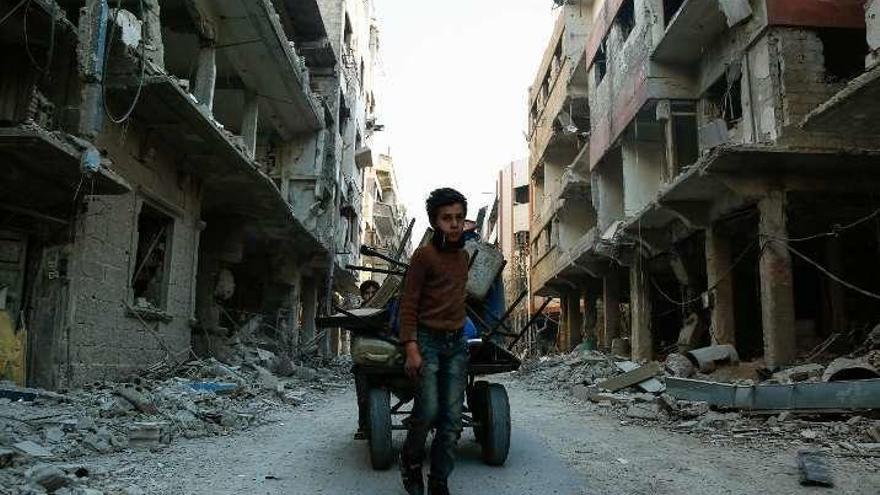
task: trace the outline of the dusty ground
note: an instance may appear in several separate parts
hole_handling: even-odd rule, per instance
[[[460,463],[451,482],[453,493],[538,494],[680,494],[821,493],[880,494],[880,469],[875,461],[862,459],[833,459],[836,489],[806,488],[799,485],[794,450],[767,452],[754,448],[732,447],[719,448],[695,437],[654,428],[621,425],[618,419],[589,413],[575,403],[526,389],[517,382],[507,381],[513,410],[513,438],[510,458],[505,468],[490,468],[479,463],[479,451],[467,431],[460,447]],[[402,494],[396,471],[375,472],[369,468],[365,443],[352,440],[355,410],[352,390],[330,394],[320,406],[278,414],[278,422],[237,435],[178,442],[159,453],[117,454],[93,461],[91,468],[119,486],[136,485],[149,494]]]

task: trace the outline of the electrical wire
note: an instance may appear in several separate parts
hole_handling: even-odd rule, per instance
[[[829,237],[837,237],[840,233],[858,226],[880,216],[880,209],[878,209],[868,215],[846,225],[833,225],[831,232],[825,232],[799,238],[794,238],[772,237],[776,240],[788,242],[804,242]]]
[[[18,4],[13,7],[9,12],[1,18],[0,19],[0,25],[8,19],[22,6],[26,3],[30,3],[30,0],[21,0]]]
[[[48,76],[54,57],[54,51],[56,27],[56,11],[57,5],[53,3],[50,22],[50,32],[49,45],[47,49],[46,60],[45,66],[41,66],[36,60],[30,49],[28,30],[28,18],[32,0],[26,0],[26,4],[23,16],[23,34],[25,51],[33,67],[43,74]]]
[[[657,290],[668,302],[681,306],[687,306],[696,302],[700,301],[705,293],[709,293],[713,291],[725,280],[730,276],[737,267],[753,249],[759,244],[756,240],[740,253],[740,254],[730,267],[713,285],[709,287],[698,296],[684,301],[679,301],[673,298],[661,289],[658,283],[651,277],[652,284]],[[767,247],[764,244],[759,253],[759,257]]]
[[[783,240],[773,238],[769,238],[771,242],[776,242],[781,244],[785,247],[793,254],[814,267],[829,278],[841,285],[864,296],[874,299],[880,300],[880,294],[877,294],[864,289],[844,280],[804,254],[789,245]]]
[[[109,41],[107,46],[103,64],[101,81],[103,106],[108,119],[115,124],[121,124],[128,120],[134,111],[140,99],[145,82],[146,76],[146,67],[147,63],[146,59],[145,18],[145,11],[144,0],[139,0],[139,6],[141,17],[141,68],[139,81],[135,95],[128,109],[119,117],[114,116],[109,108],[106,84],[108,62],[111,54],[116,32],[118,25],[118,18],[122,5],[122,0],[117,0],[116,8],[114,14],[114,20],[109,35]]]

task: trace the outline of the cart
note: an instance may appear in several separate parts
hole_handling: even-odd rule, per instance
[[[317,326],[323,328],[341,328],[353,334],[352,354],[355,361],[354,371],[365,387],[367,410],[367,434],[372,468],[382,471],[391,467],[395,459],[392,443],[392,431],[407,429],[406,420],[412,411],[411,405],[416,391],[416,384],[404,374],[404,356],[400,342],[389,333],[390,310],[386,307],[348,310],[336,307],[336,314],[316,319]],[[462,424],[465,429],[473,429],[474,436],[481,448],[481,456],[484,463],[494,466],[503,466],[509,454],[511,425],[509,399],[503,384],[489,382],[483,377],[517,370],[522,363],[510,350],[534,322],[540,311],[534,315],[518,333],[511,333],[507,320],[512,311],[526,297],[524,291],[501,317],[490,323],[469,306],[468,312],[481,332],[481,338],[468,340],[469,359],[468,378]],[[363,255],[380,257],[396,265],[407,266],[365,246],[361,251]],[[508,336],[514,340],[505,348],[502,341]],[[392,275],[404,276],[403,272],[390,271]],[[367,348],[362,352],[355,351],[358,346]],[[349,267],[355,269],[369,270],[364,267]]]

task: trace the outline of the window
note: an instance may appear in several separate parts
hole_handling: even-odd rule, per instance
[[[151,307],[157,309],[165,309],[171,252],[171,242],[174,219],[149,205],[144,202],[138,217],[138,235],[135,268],[131,282],[136,307]]]
[[[626,0],[622,3],[614,22],[619,26],[622,38],[625,42],[635,27],[635,17],[634,0]]]
[[[865,67],[865,57],[869,50],[867,43],[866,30],[862,29],[844,29],[840,28],[834,29],[830,28],[819,30],[818,34],[823,46],[824,66],[826,77],[826,82],[832,83],[837,82],[846,82],[862,73]]]
[[[723,119],[727,124],[728,128],[734,127],[739,123],[743,116],[741,96],[741,76],[731,78],[729,74],[718,79],[708,90],[705,97],[708,101],[707,112],[707,116]]]
[[[606,47],[607,37],[601,43],[596,54],[594,62],[596,78],[596,83],[597,87],[601,83],[605,76],[607,71],[607,56]]]
[[[529,185],[524,185],[514,188],[514,204],[525,204],[529,203]]]

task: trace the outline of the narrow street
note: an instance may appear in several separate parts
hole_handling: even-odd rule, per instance
[[[456,493],[537,494],[622,494],[689,493],[693,494],[806,493],[876,494],[880,481],[880,471],[869,464],[836,459],[833,468],[837,485],[833,490],[799,486],[794,452],[764,452],[751,448],[716,448],[695,438],[658,429],[621,425],[617,419],[585,412],[581,405],[529,390],[516,381],[508,380],[513,416],[513,434],[510,458],[502,469],[483,466],[471,433],[466,431],[459,450],[460,461],[450,485]],[[178,442],[159,453],[119,454],[96,459],[89,467],[94,473],[104,473],[122,488],[134,485],[143,490],[129,493],[168,494],[373,494],[402,493],[396,470],[377,472],[369,467],[365,443],[352,440],[355,412],[353,391],[349,390],[328,395],[322,404],[278,414],[278,422],[243,434]]]

